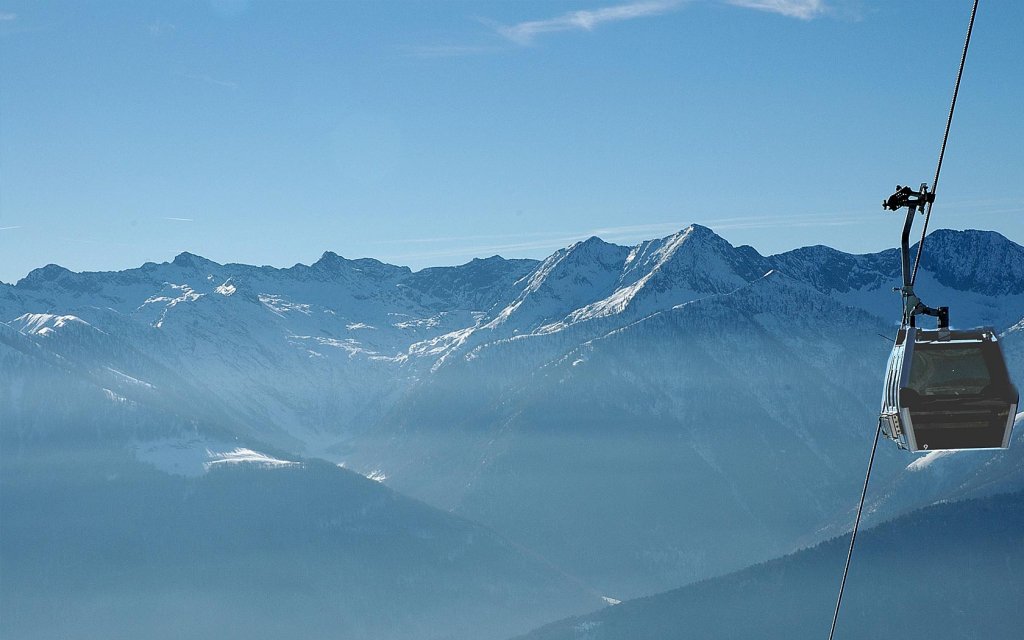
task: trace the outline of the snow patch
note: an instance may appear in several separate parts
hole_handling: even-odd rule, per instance
[[[288,340],[300,347],[308,353],[310,357],[325,357],[324,353],[308,347],[328,347],[345,351],[350,358],[359,356],[386,361],[395,361],[397,357],[388,356],[364,347],[363,343],[351,338],[339,339],[320,336],[300,335],[289,335]],[[309,345],[310,341],[315,344]]]
[[[957,452],[956,450],[939,450],[932,451],[916,459],[906,467],[906,471],[917,472],[922,471],[934,464],[937,460],[948,457]]]
[[[606,596],[601,596],[602,600],[606,602],[608,605],[613,606],[621,604],[621,600],[620,600]]]
[[[260,294],[257,299],[266,307],[277,314],[281,315],[292,312],[296,312],[311,316],[311,304],[294,303],[286,300],[279,295],[264,294]]]
[[[224,442],[200,437],[189,438],[166,438],[136,444],[134,448],[136,459],[152,465],[159,470],[169,474],[190,477],[197,477],[202,475],[214,466],[249,463],[264,468],[277,468],[300,465],[296,462],[278,459],[263,453]]]
[[[116,404],[124,404],[128,402],[127,398],[124,397],[107,388],[103,388],[102,390],[107,399]]]
[[[236,292],[236,288],[234,284],[232,284],[230,279],[229,279],[215,289],[215,292],[226,297],[228,297],[232,295]]]
[[[298,462],[278,459],[263,453],[246,448],[238,447],[230,451],[216,452],[207,448],[206,452],[211,461],[204,463],[204,468],[208,470],[216,465],[224,465],[250,463],[266,468],[277,468],[298,465]]]
[[[176,284],[165,282],[163,291],[156,295],[148,297],[135,311],[140,312],[149,307],[158,308],[162,306],[157,321],[152,324],[156,328],[162,328],[167,316],[168,310],[180,304],[195,302],[206,294],[196,293],[188,284]]]
[[[167,438],[137,443],[134,447],[135,456],[139,461],[147,463],[168,474],[189,477],[200,477],[206,470],[205,464],[209,458],[208,452],[210,448],[226,448],[233,445],[225,442],[213,441],[199,437],[184,437],[180,438]]]
[[[138,386],[143,386],[150,389],[154,388],[152,384],[128,375],[110,367],[104,367],[109,371],[115,374],[122,381]]]
[[[28,335],[51,336],[56,330],[75,325],[96,329],[91,325],[77,316],[69,315],[61,315],[41,313],[27,313],[16,318],[12,325],[17,325],[20,333]]]
[[[164,438],[135,444],[135,458],[142,462],[150,464],[165,473],[190,477],[199,477],[216,465],[252,464],[268,469],[294,466],[301,463],[271,457],[259,452],[218,440],[212,440],[202,437],[182,437],[178,438]]]
[[[383,483],[387,478],[387,476],[381,469],[377,469],[372,471],[364,476],[369,479],[379,483]]]
[[[401,329],[426,328],[427,329],[438,327],[441,322],[441,316],[445,314],[440,314],[440,315],[424,318],[419,318],[400,322],[392,324],[393,327]]]
[[[194,302],[202,298],[204,294],[197,293],[188,284],[174,284],[168,283],[167,286],[173,291],[180,292],[177,296],[172,298],[164,297],[160,297],[159,300],[170,300],[167,306],[172,307],[184,303]]]

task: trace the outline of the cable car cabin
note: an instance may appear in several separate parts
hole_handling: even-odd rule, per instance
[[[883,433],[911,452],[926,450],[1008,448],[1019,398],[1017,390],[1012,384],[994,331],[990,328],[961,331],[941,330],[924,330],[907,326],[900,330],[888,363],[881,413]]]

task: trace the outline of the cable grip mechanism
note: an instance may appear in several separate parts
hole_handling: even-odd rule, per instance
[[[929,191],[927,183],[922,183],[920,187],[919,191],[914,191],[908,186],[897,185],[894,193],[882,203],[883,209],[895,211],[905,206],[911,208],[915,211],[923,208],[925,204],[934,202],[935,194],[933,191]]]

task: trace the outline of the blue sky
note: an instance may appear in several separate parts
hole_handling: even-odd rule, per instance
[[[711,227],[732,242],[770,253],[815,243],[863,253],[896,244],[901,220],[878,205],[897,183],[931,181],[971,3],[782,0],[591,2],[0,2],[0,280],[10,282],[51,261],[76,270],[121,269],[191,251],[216,260],[283,266],[314,261],[327,249],[348,257],[372,257],[413,267],[461,263],[478,256],[538,257],[592,234],[623,244],[667,234],[695,221]],[[993,229],[1024,243],[1024,37],[1024,4],[982,0],[935,208],[932,227]]]

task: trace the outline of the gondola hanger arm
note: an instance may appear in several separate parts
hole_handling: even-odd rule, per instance
[[[895,192],[882,202],[883,209],[897,211],[904,207],[908,209],[901,240],[902,286],[893,290],[901,292],[904,301],[903,324],[909,326],[915,326],[915,316],[920,315],[936,316],[939,330],[947,329],[949,322],[948,307],[933,308],[925,305],[915,293],[913,287],[913,273],[911,269],[909,240],[914,217],[917,212],[934,201],[935,193],[929,190],[927,183],[922,183],[917,192],[908,186],[897,185]]]

